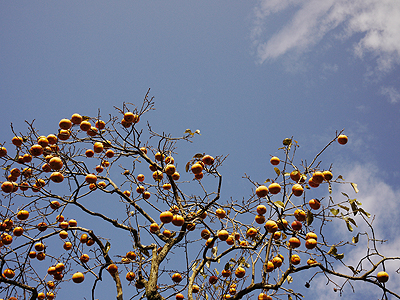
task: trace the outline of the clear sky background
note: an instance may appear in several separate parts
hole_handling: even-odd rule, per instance
[[[400,147],[400,2],[396,0],[303,0],[205,1],[3,1],[0,5],[0,96],[2,107],[0,111],[1,141],[9,143],[12,136],[9,126],[12,121],[17,131],[25,131],[25,120],[35,120],[36,127],[45,135],[55,131],[59,120],[79,111],[82,115],[97,116],[98,108],[105,117],[124,101],[140,104],[149,87],[156,102],[156,111],[147,115],[154,130],[168,132],[175,136],[182,135],[186,128],[202,130],[193,144],[181,144],[178,148],[177,160],[181,167],[197,152],[206,152],[213,155],[230,154],[221,170],[224,177],[222,195],[224,199],[246,197],[251,194],[251,186],[241,178],[245,172],[260,183],[273,174],[269,162],[270,155],[277,155],[283,138],[293,136],[300,144],[299,156],[308,160],[333,138],[336,131],[344,128],[350,142],[344,147],[335,144],[322,158],[327,169],[333,161],[333,172],[357,183],[361,192],[356,196],[376,218],[377,233],[395,240],[386,246],[388,255],[397,255],[399,240],[392,225],[398,220],[400,175],[398,154]],[[320,299],[320,295],[312,298],[313,291],[301,288],[307,299]],[[321,287],[330,291],[330,297],[340,297],[320,281]],[[349,288],[347,298],[359,299],[360,294],[354,295]],[[400,286],[394,279],[392,287]]]

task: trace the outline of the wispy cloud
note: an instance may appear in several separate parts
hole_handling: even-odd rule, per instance
[[[354,54],[361,58],[367,53],[374,55],[377,62],[377,66],[380,71],[390,71],[394,65],[400,63],[400,6],[398,0],[326,0],[322,1],[318,0],[262,0],[254,10],[255,19],[252,34],[253,43],[260,63],[270,60],[291,52],[302,52],[306,51],[319,42],[324,37],[329,34],[340,40],[345,40],[358,34],[360,35],[353,47]],[[296,10],[292,18],[278,31],[273,33],[271,37],[266,38],[265,21],[268,16],[290,8]]]
[[[381,90],[381,94],[387,96],[388,96],[390,103],[398,103],[400,100],[400,92],[393,87],[382,87]]]

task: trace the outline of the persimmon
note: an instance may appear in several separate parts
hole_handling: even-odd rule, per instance
[[[152,175],[154,180],[157,181],[161,181],[163,178],[163,173],[161,171],[157,170],[152,174],[154,175]]]
[[[200,291],[200,287],[197,285],[193,285],[192,289],[192,293],[198,293]]]
[[[302,195],[304,190],[302,186],[299,184],[294,184],[292,187],[292,191],[293,195],[297,196],[298,197]]]
[[[312,199],[310,200],[309,201],[309,205],[312,209],[317,210],[319,209],[321,205],[319,201],[316,199]]]
[[[313,173],[312,177],[312,181],[316,184],[321,184],[324,180],[324,176],[322,172],[318,171],[317,171]]]
[[[111,158],[114,157],[115,153],[114,152],[112,149],[110,149],[106,151],[105,155],[107,158]]]
[[[204,177],[204,173],[202,171],[201,173],[195,174],[195,179],[200,180]]]
[[[294,254],[293,254],[290,259],[291,264],[296,265],[300,264],[301,260],[299,256],[300,255]]]
[[[77,221],[74,219],[72,219],[68,221],[69,228],[70,227],[76,227],[77,225]]]
[[[198,214],[200,218],[204,220],[207,216],[207,211],[204,210],[202,213],[202,210],[201,209],[197,211],[197,216]]]
[[[49,134],[47,137],[47,139],[50,145],[52,145],[56,144],[58,139],[56,138],[58,137],[53,134]]]
[[[213,157],[209,155],[204,155],[206,156],[203,156],[202,160],[205,165],[212,165],[214,163],[214,159]]]
[[[36,257],[36,252],[34,251],[30,251],[28,255],[31,259],[37,258]]]
[[[291,237],[288,242],[290,247],[292,248],[296,248],[300,247],[301,243],[301,241],[296,237]]]
[[[185,221],[183,217],[183,216],[177,214],[173,216],[173,218],[172,223],[176,226],[181,226],[183,225]]]
[[[41,292],[39,294],[38,292],[37,299],[40,300],[44,300],[46,296],[45,293]]]
[[[274,221],[272,220],[268,220],[265,224],[264,226],[267,231],[267,232],[272,233],[276,232],[278,229],[278,224]]]
[[[51,174],[50,179],[51,180],[56,183],[61,183],[64,179],[64,177],[62,173],[56,171]]]
[[[173,218],[174,215],[169,211],[165,211],[160,214],[160,221],[165,224],[172,222]]]
[[[29,212],[26,210],[20,210],[17,214],[17,218],[20,220],[26,220],[29,216]]]
[[[279,219],[278,221],[277,219],[277,224],[279,229],[282,230],[286,228],[287,228],[288,224],[287,220],[285,219]]]
[[[21,182],[19,186],[19,188],[23,191],[25,191],[29,189],[29,184],[26,182]]]
[[[65,242],[63,246],[64,249],[68,251],[72,249],[72,243],[70,242]]]
[[[278,165],[280,163],[280,159],[278,157],[274,156],[270,159],[270,163],[273,165]]]
[[[137,256],[135,252],[131,251],[130,251],[126,253],[126,257],[132,260],[135,260]]]
[[[44,252],[41,252],[37,253],[36,257],[39,261],[43,261],[45,259],[46,255]]]
[[[28,178],[32,176],[32,169],[30,168],[24,168],[22,172],[20,173],[26,178]]]
[[[308,249],[313,249],[317,246],[317,242],[316,240],[312,238],[308,238],[305,243],[305,247]]]
[[[175,172],[175,173],[170,176],[174,179],[173,180],[177,181],[175,180],[179,180],[180,176],[181,175],[177,172]]]
[[[307,260],[307,264],[310,265],[317,263],[318,262],[314,259],[311,259],[311,258]]]
[[[82,121],[80,124],[80,129],[83,131],[88,131],[92,127],[90,122],[89,122],[85,120],[86,121]]]
[[[97,179],[97,176],[93,174],[87,174],[85,178],[85,181],[88,183],[96,183]]]
[[[37,145],[38,144],[44,148],[48,146],[49,144],[49,143],[48,139],[44,136],[40,136],[37,141]]]
[[[229,235],[228,231],[227,231],[223,229],[219,231],[217,235],[220,240],[222,241],[226,241],[229,236]]]
[[[60,208],[61,204],[56,200],[52,200],[54,201],[51,201],[49,206],[54,210]]]
[[[115,274],[118,270],[118,266],[114,264],[110,264],[107,268],[107,270],[111,275]]]
[[[160,228],[158,224],[156,223],[152,223],[150,226],[150,232],[153,233],[157,233],[155,232],[159,231]]]
[[[70,131],[68,130],[60,130],[57,137],[59,138],[57,139],[64,141],[69,139],[70,135]]]
[[[105,124],[106,125],[104,121],[100,120],[99,120],[95,122],[95,127],[101,130],[105,128]]]
[[[201,232],[201,236],[202,238],[207,240],[208,239],[210,238],[211,234],[209,230],[207,229],[203,229]]]
[[[214,239],[210,237],[210,238],[207,239],[205,245],[207,248],[212,248],[214,245]]]
[[[18,226],[19,227],[15,227],[13,230],[13,235],[16,236],[21,236],[23,234],[24,230],[23,228]]]
[[[378,282],[384,283],[388,281],[389,277],[388,273],[384,271],[381,271],[377,273],[377,278]]]
[[[171,278],[173,282],[178,283],[182,280],[182,275],[179,273],[174,273]]]
[[[66,239],[68,236],[68,232],[64,230],[63,230],[59,232],[59,235],[61,239]]]
[[[231,276],[231,271],[228,269],[229,270],[223,269],[221,273],[222,276],[226,278]]]
[[[84,281],[84,274],[80,272],[77,272],[73,274],[72,279],[74,283],[80,283]]]
[[[270,261],[266,262],[266,264],[265,271],[268,272],[272,272],[275,268],[275,267],[272,261]]]
[[[62,169],[63,165],[63,162],[61,158],[59,157],[52,157],[48,162],[48,163],[53,170],[57,170],[57,171]]]
[[[139,116],[131,112],[126,112],[124,115],[123,120],[124,118],[125,122],[130,123],[137,123],[139,120]]]
[[[18,136],[16,136],[12,138],[12,144],[18,147],[22,147],[21,146],[23,142],[23,138]]]
[[[257,187],[256,191],[256,195],[260,198],[264,198],[263,197],[267,196],[268,192],[269,192],[268,188],[264,185],[260,185],[262,186]]]
[[[249,228],[246,232],[246,236],[252,238],[254,238],[257,234],[257,229],[256,229],[252,227],[253,228]]]
[[[265,221],[265,217],[262,215],[256,215],[255,218],[255,222],[258,224],[263,224]]]
[[[91,149],[87,149],[85,152],[86,157],[93,157],[94,155],[94,151]]]
[[[145,191],[143,194],[143,198],[145,199],[149,199],[151,197],[151,193],[149,191]]]
[[[135,273],[133,272],[128,272],[126,275],[126,280],[131,281],[133,281],[135,278]]]
[[[4,157],[7,156],[7,149],[4,147],[0,147],[0,157]]]
[[[320,185],[316,183],[313,181],[313,178],[310,178],[308,181],[309,186],[313,188],[316,188]]]
[[[184,299],[184,295],[180,293],[176,294],[175,298],[176,296],[176,300],[183,300]]]
[[[274,268],[278,268],[281,267],[282,263],[283,265],[283,261],[279,256],[275,256],[271,261],[273,263],[274,267]]]
[[[281,186],[277,183],[271,183],[268,188],[269,192],[272,194],[278,194],[281,190]]]
[[[8,268],[3,271],[3,276],[9,279],[11,279],[15,276],[15,272],[12,270]]]
[[[293,221],[291,225],[292,229],[296,231],[300,231],[302,227],[302,223],[300,221],[296,220],[294,221]]]
[[[170,190],[172,187],[170,183],[166,183],[164,184],[163,184],[162,188],[165,190]]]
[[[216,211],[216,216],[220,219],[222,219],[226,217],[226,213],[225,210],[221,209],[223,208],[218,208]]]
[[[218,277],[214,275],[213,275],[209,277],[209,282],[210,284],[214,284],[218,281]]]
[[[333,179],[333,174],[329,171],[327,170],[322,172],[324,177],[324,180],[329,181]]]
[[[59,227],[63,229],[67,229],[69,225],[69,223],[65,221],[61,221],[59,224]]]
[[[52,171],[52,170],[51,166],[47,163],[46,163],[44,164],[43,164],[41,168],[43,169],[41,170],[47,173]]]
[[[56,272],[61,272],[65,269],[65,265],[61,262],[60,262],[56,264],[55,268]]]
[[[60,119],[59,126],[60,128],[66,130],[70,129],[72,125],[72,124],[71,120],[67,119],[62,119],[61,121]]]
[[[43,243],[39,242],[35,244],[34,247],[36,251],[43,251],[45,249],[45,245]]]
[[[1,240],[4,245],[8,245],[12,243],[13,241],[13,237],[10,235],[6,233],[3,233],[1,236]]]
[[[344,145],[348,142],[348,137],[345,135],[342,134],[338,136],[337,140],[339,144]]]
[[[267,209],[265,205],[258,205],[256,209],[257,213],[260,215],[264,215],[267,211]]]
[[[308,232],[306,235],[306,240],[309,239],[313,239],[317,240],[318,238],[318,236],[313,232]]]
[[[238,267],[235,271],[235,276],[238,278],[243,278],[245,276],[246,272],[244,268],[242,267]]]
[[[100,153],[102,152],[104,148],[103,143],[99,142],[95,142],[93,146],[93,149],[95,153]]]
[[[196,163],[192,165],[191,170],[193,173],[194,174],[198,174],[202,172],[203,171],[203,167],[200,163]]]
[[[44,231],[48,228],[48,226],[45,222],[41,222],[39,223],[38,223],[37,227],[39,231],[43,232]]]
[[[274,240],[279,240],[281,236],[282,235],[280,231],[275,231],[277,232],[274,232],[273,236]]]
[[[304,210],[298,209],[294,212],[294,214],[295,218],[299,221],[305,221],[306,219],[306,212]]]
[[[265,293],[260,293],[258,296],[258,300],[272,300],[272,298]]]
[[[13,192],[14,188],[14,187],[13,183],[9,181],[4,181],[6,182],[3,182],[1,186],[1,190],[5,193],[9,193]]]
[[[89,255],[85,254],[82,254],[79,259],[82,263],[86,263],[88,262],[90,258],[89,259]]]
[[[53,300],[55,297],[54,293],[50,292],[47,292],[46,295],[47,300]]]

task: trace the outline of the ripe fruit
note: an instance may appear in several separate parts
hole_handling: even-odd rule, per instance
[[[12,270],[7,268],[7,270],[6,268],[3,272],[3,276],[9,279],[13,278],[15,276],[15,272]]]
[[[300,221],[294,220],[296,221],[293,221],[291,225],[292,229],[296,231],[300,231],[302,227],[302,223]]]
[[[281,232],[279,231],[277,231],[273,234],[273,238],[276,240],[278,240],[281,236]]]
[[[266,213],[267,211],[267,210],[266,206],[262,205],[258,205],[257,208],[257,213],[260,215],[262,215]]]
[[[205,244],[207,248],[210,248],[214,246],[214,242],[213,238],[208,238]]]
[[[294,249],[295,248],[297,248],[301,245],[301,241],[296,237],[291,237],[289,240],[289,246]]]
[[[85,181],[88,183],[96,183],[97,179],[97,176],[93,174],[87,174],[85,178]]]
[[[20,147],[21,146],[23,142],[23,138],[18,136],[16,136],[12,138],[12,144],[13,144],[18,147]]]
[[[56,183],[61,183],[64,179],[64,177],[62,173],[58,172],[53,172],[50,177],[50,180]]]
[[[77,225],[77,221],[74,219],[72,219],[68,221],[69,228],[70,227],[76,227]]]
[[[136,190],[137,193],[142,194],[145,190],[145,188],[144,187],[140,185],[140,186],[137,187]]]
[[[50,206],[50,208],[54,210],[60,208],[61,205],[60,204],[58,201],[54,200],[55,201],[51,201]]]
[[[157,181],[161,181],[163,178],[163,173],[161,171],[157,170],[152,174],[154,175],[152,175],[154,180]]]
[[[268,188],[270,193],[273,194],[278,194],[281,190],[281,186],[277,183],[271,183]]]
[[[226,241],[229,236],[229,235],[228,231],[227,231],[223,229],[224,230],[220,230],[217,235],[218,235],[218,238],[222,241]]]
[[[258,300],[272,300],[272,298],[265,293],[260,293],[258,296]]]
[[[312,260],[311,258],[307,260],[307,264],[310,265],[317,263],[317,261],[313,259]]]
[[[99,142],[95,142],[93,148],[94,152],[96,153],[100,153],[102,152],[104,148],[103,143]]]
[[[275,267],[272,261],[268,261],[266,267],[266,272],[271,272],[273,271]]]
[[[202,172],[203,171],[203,167],[200,163],[196,163],[192,165],[191,170],[193,173],[194,174],[198,174]]]
[[[238,278],[242,278],[244,277],[246,272],[244,268],[242,267],[238,267],[235,271],[235,276]]]
[[[152,223],[150,226],[150,232],[153,233],[157,233],[155,232],[159,231],[160,228],[158,224],[156,223]]]
[[[262,215],[256,215],[255,218],[256,223],[259,224],[263,224],[265,221],[265,217]]]
[[[214,163],[214,159],[213,157],[209,155],[204,155],[206,156],[203,156],[202,160],[205,165],[212,165]]]
[[[39,242],[35,244],[34,247],[36,251],[43,251],[45,248],[44,244],[40,242]]]
[[[297,196],[298,197],[302,195],[303,193],[303,187],[299,184],[294,184],[292,187],[292,191],[293,195]]]
[[[29,216],[29,212],[25,210],[20,210],[17,214],[17,218],[20,220],[26,220]]]
[[[309,205],[312,209],[317,210],[319,209],[321,205],[319,201],[316,199],[312,199],[310,200],[309,201]]]
[[[3,157],[7,155],[7,149],[4,147],[0,147],[0,157]]]
[[[203,229],[201,232],[201,236],[202,238],[207,240],[208,239],[209,239],[211,235],[209,230],[207,229]]]
[[[278,225],[275,221],[271,220],[268,220],[265,224],[264,226],[266,230],[270,233],[273,233],[277,231],[278,229]]]
[[[201,288],[197,285],[193,285],[192,292],[193,293],[198,293],[200,289]]]
[[[298,209],[294,212],[294,214],[295,218],[299,221],[305,221],[306,219],[306,214],[304,210]]]
[[[98,130],[97,128],[92,126],[87,132],[87,135],[93,137],[97,135]]]
[[[338,140],[337,138],[339,144],[344,145],[348,142],[348,137],[346,135],[342,135],[342,134],[338,136]]]
[[[81,273],[81,272],[77,272],[73,274],[72,279],[74,283],[80,283],[84,281],[84,274]]]
[[[60,128],[66,130],[71,128],[72,124],[72,122],[68,119],[62,119],[61,121],[60,119],[59,126]]]
[[[105,122],[101,120],[99,120],[95,122],[95,127],[99,129],[100,129],[100,130],[105,128]]]
[[[231,275],[231,271],[229,270],[223,269],[221,273],[222,276],[226,278],[230,276]]]
[[[130,123],[135,123],[139,122],[139,118],[140,119],[138,115],[134,114],[131,112],[126,112],[124,115],[123,120],[124,118],[125,122]]]
[[[286,219],[279,219],[277,222],[278,228],[281,230],[285,229],[286,227],[287,229],[288,223]]]
[[[176,172],[176,167],[174,165],[170,164],[168,164],[165,168],[164,170],[166,174],[171,176],[172,175]]]
[[[311,238],[310,238],[306,240],[305,247],[308,249],[314,249],[317,245],[317,241],[315,239]]]
[[[86,157],[93,157],[94,155],[94,151],[91,149],[87,149],[85,152]]]
[[[270,163],[273,165],[278,165],[280,163],[280,159],[278,157],[274,156],[270,159]]]
[[[272,259],[271,263],[272,262],[274,266],[274,268],[279,268],[281,266],[283,262],[282,258],[278,257],[280,256],[276,256]]]
[[[128,272],[126,275],[126,279],[129,281],[133,281],[135,278],[135,273],[133,272]]]
[[[183,225],[185,221],[183,217],[183,216],[176,214],[175,216],[174,214],[172,221],[173,225],[178,226],[179,226],[179,227]]]
[[[313,178],[310,178],[308,181],[310,187],[315,188],[316,188],[320,185],[316,183],[313,181]]]
[[[39,261],[43,261],[45,259],[46,255],[44,252],[38,252],[36,257]]]
[[[300,264],[301,260],[299,256],[297,254],[293,254],[291,257],[290,261],[293,265],[297,265]]]
[[[323,175],[325,180],[328,181],[332,180],[333,176],[333,174],[329,171],[323,171]]]
[[[63,246],[64,249],[68,251],[72,249],[72,243],[70,242],[65,242]]]
[[[246,233],[247,238],[248,237],[253,238],[257,235],[257,229],[253,228],[249,228]]]
[[[313,173],[312,178],[312,182],[314,182],[316,184],[321,184],[324,180],[324,176],[322,172],[318,171],[317,171]]]
[[[28,255],[31,259],[35,258],[36,256],[36,252],[34,251],[30,251]]]
[[[167,230],[164,230],[162,234],[166,237],[168,238],[171,237],[172,234],[170,230],[166,229]]]
[[[180,293],[179,293],[177,294],[176,295],[176,300],[183,300],[184,299],[184,295]]]
[[[9,193],[13,192],[14,188],[14,187],[13,183],[9,181],[6,181],[2,183],[1,188],[4,193]]]
[[[379,272],[378,272],[377,276],[377,280],[382,283],[387,282],[389,278],[389,276],[387,272],[381,271]]]
[[[165,211],[160,214],[160,219],[162,223],[166,224],[172,222],[173,218],[173,214],[169,211]]]
[[[60,130],[58,134],[58,139],[64,141],[69,139],[70,135],[70,131],[68,130]]]
[[[63,163],[61,159],[62,158],[56,157],[52,157],[48,163],[53,170],[59,170],[63,167]]]
[[[182,279],[182,277],[180,273],[174,273],[172,276],[172,281],[176,282],[174,283],[179,283]]]
[[[71,117],[71,122],[74,124],[80,124],[82,121],[82,116],[79,114],[78,113],[74,113]]]
[[[209,277],[209,283],[211,284],[215,284],[216,283],[218,279],[217,276],[213,275]]]
[[[107,271],[112,275],[115,274],[118,270],[118,269],[117,265],[113,264],[111,264],[107,267]]]
[[[317,235],[313,232],[310,232],[306,234],[306,240],[310,239],[314,239],[316,240],[318,239]]]
[[[60,231],[59,235],[61,239],[66,239],[68,236],[68,232],[63,230],[61,231]]]
[[[80,129],[83,131],[88,131],[92,127],[90,122],[89,122],[85,120],[86,121],[82,121],[80,124]]]
[[[181,175],[177,172],[175,172],[172,176],[173,180],[176,180],[174,181],[179,180],[180,176]]]
[[[126,257],[132,260],[135,260],[136,259],[136,255],[135,252],[131,251],[130,251],[126,253]]]
[[[260,185],[262,186],[257,187],[256,191],[256,195],[260,198],[267,196],[268,192],[269,192],[268,188],[264,185]]]
[[[164,183],[166,184],[162,184],[164,185],[162,186],[164,190],[170,190],[172,188],[171,184],[167,183]]]
[[[86,254],[82,254],[80,257],[80,261],[83,263],[87,263],[89,260],[90,259],[88,255]]]
[[[38,230],[42,232],[46,230],[48,227],[48,225],[44,222],[40,222],[37,226]]]
[[[223,208],[218,208],[216,211],[216,216],[221,219],[225,218],[226,217],[226,213],[225,210],[221,209]]]
[[[49,134],[47,137],[47,139],[50,145],[53,145],[57,143],[57,137],[53,134]]]
[[[143,193],[143,198],[145,199],[149,199],[151,195],[150,192],[146,191]]]
[[[23,229],[22,227],[15,227],[13,231],[13,235],[16,236],[20,236],[22,235],[24,230]]]
[[[140,182],[143,182],[145,178],[146,177],[142,174],[140,174],[137,176],[137,180]]]

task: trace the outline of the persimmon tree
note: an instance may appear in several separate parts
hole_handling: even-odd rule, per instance
[[[400,257],[387,257],[379,251],[370,214],[363,209],[360,201],[342,192],[343,199],[333,199],[333,191],[350,184],[357,194],[357,185],[346,181],[335,173],[331,164],[319,160],[325,149],[346,144],[347,138],[342,131],[334,133],[332,138],[310,162],[298,158],[298,142],[291,138],[284,139],[280,157],[272,157],[267,179],[243,175],[249,187],[241,200],[221,196],[223,175],[219,170],[226,157],[208,153],[195,153],[191,160],[180,165],[174,161],[178,156],[177,145],[193,139],[200,132],[188,130],[180,137],[156,133],[144,118],[154,107],[154,99],[147,93],[139,107],[126,102],[109,118],[74,115],[61,121],[45,135],[31,122],[27,122],[27,133],[11,131],[16,136],[0,145],[0,160],[3,171],[0,228],[1,232],[0,297],[7,299],[54,299],[60,290],[74,284],[87,285],[87,297],[97,298],[96,292],[106,276],[112,276],[117,299],[238,299],[254,297],[261,299],[301,299],[301,292],[292,288],[294,273],[307,272],[303,282],[308,288],[316,276],[323,276],[331,288],[340,293],[354,281],[363,281],[382,291],[382,298],[400,297],[396,292],[387,288],[388,274],[385,269],[387,262],[399,261]],[[335,240],[330,232],[340,225],[352,232],[360,222],[367,224],[368,231],[354,233],[351,240]],[[355,265],[346,265],[345,256],[358,246],[366,250]],[[114,228],[119,233],[104,237],[105,227]],[[79,225],[83,220],[96,219],[92,227]],[[190,173],[192,180],[183,182],[179,173]],[[121,240],[131,240],[128,250],[118,245]],[[72,217],[68,215],[71,207],[81,212]],[[91,200],[101,198],[109,201],[101,205]]]

